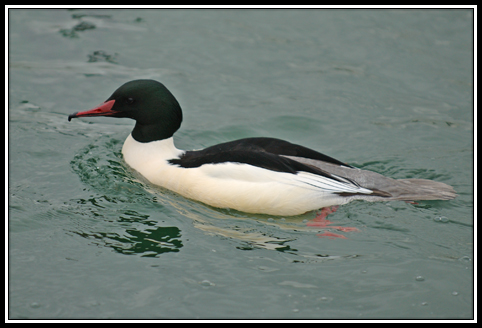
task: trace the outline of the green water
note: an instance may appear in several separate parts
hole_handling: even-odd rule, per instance
[[[8,187],[8,315],[10,319],[219,319],[342,319],[395,318],[468,319],[473,317],[473,229],[473,12],[467,10],[29,10],[9,10]],[[211,208],[148,184],[122,161],[121,148],[134,123],[128,119],[88,118],[67,122],[67,114],[92,108],[104,100],[121,84],[136,78],[152,78],[163,82],[177,97],[184,111],[184,122],[175,139],[177,148],[194,149],[243,137],[260,136],[277,137],[311,147],[350,164],[396,178],[425,178],[449,183],[459,195],[452,201],[370,203],[356,202],[343,206],[328,218],[338,226],[356,227],[359,231],[341,232],[305,226],[315,212],[296,217],[272,217]],[[319,238],[326,231],[336,232],[346,238]]]

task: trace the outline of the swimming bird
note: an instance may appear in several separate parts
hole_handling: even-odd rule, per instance
[[[122,153],[126,163],[153,184],[169,189],[185,197],[219,208],[229,208],[244,212],[284,216],[297,215],[322,208],[345,204],[354,200],[378,201],[450,200],[457,195],[452,187],[441,182],[422,179],[392,179],[371,171],[362,170],[306,147],[275,138],[255,137],[226,142],[200,150],[185,151],[175,148],[173,135],[180,127],[183,117],[180,105],[171,92],[159,81],[143,79],[128,82],[119,87],[107,100],[91,110],[83,111],[69,115],[68,119],[95,116],[105,116],[135,119],[135,126],[122,147]]]

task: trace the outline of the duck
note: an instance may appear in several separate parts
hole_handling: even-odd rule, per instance
[[[172,93],[159,81],[148,79],[140,79],[127,82],[114,91],[108,99],[93,109],[76,112],[68,116],[68,122],[75,118],[103,116],[134,119],[135,123],[133,130],[127,137],[122,148],[123,159],[127,165],[139,173],[150,183],[170,190],[184,197],[218,208],[232,209],[243,212],[279,216],[294,216],[325,208],[334,208],[356,200],[370,201],[390,201],[449,200],[457,197],[453,187],[441,182],[415,178],[393,179],[372,171],[360,169],[306,147],[276,138],[264,137],[254,137],[225,142],[199,150],[181,150],[175,147],[173,135],[180,128],[183,117],[180,105]]]

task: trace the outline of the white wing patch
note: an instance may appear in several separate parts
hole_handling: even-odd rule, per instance
[[[349,180],[339,176],[333,175],[335,177],[343,181],[339,181],[322,176],[309,173],[305,172],[299,172],[294,176],[296,176],[296,180],[303,183],[323,190],[330,193],[353,193],[372,194],[374,191],[358,186],[360,185],[355,184]]]

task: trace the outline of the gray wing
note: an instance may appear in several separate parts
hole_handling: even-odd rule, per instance
[[[322,161],[293,156],[283,156],[307,165],[313,166],[330,173],[353,180],[362,187],[373,190],[379,191],[379,195],[370,196],[347,194],[344,196],[373,201],[381,201],[400,200],[404,201],[425,200],[448,200],[456,197],[456,193],[452,187],[444,183],[423,179],[395,179],[389,178],[375,172],[351,167],[342,166]]]

